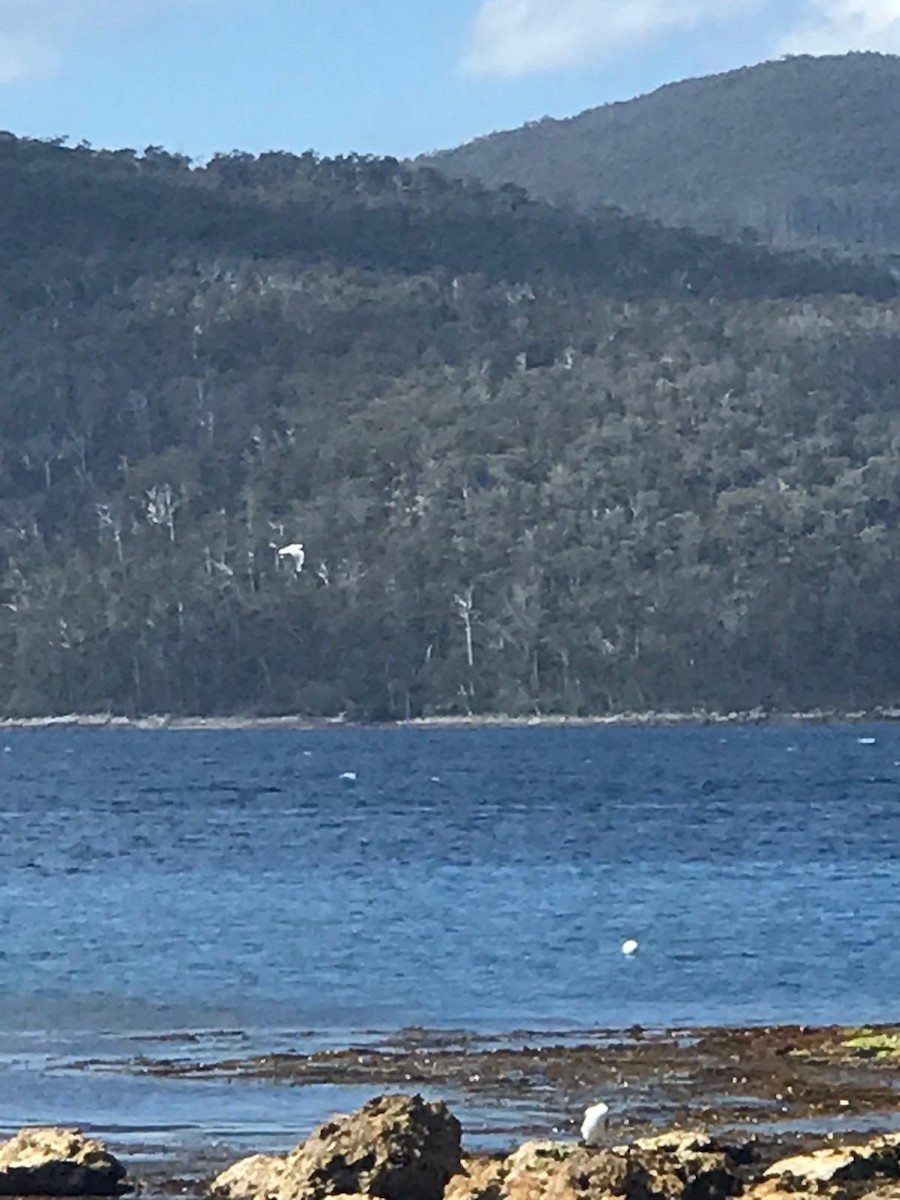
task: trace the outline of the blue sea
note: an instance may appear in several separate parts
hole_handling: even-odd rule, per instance
[[[0,1127],[61,1120],[152,1137],[221,1137],[259,1147],[289,1143],[334,1106],[329,1089],[147,1079],[122,1072],[72,1070],[78,1059],[120,1060],[166,1052],[166,1035],[198,1033],[198,1053],[210,1058],[270,1049],[340,1046],[412,1025],[465,1030],[561,1032],[602,1027],[897,1020],[900,963],[900,725],[169,731],[15,729],[0,737]],[[633,959],[620,953],[625,937],[641,942]]]

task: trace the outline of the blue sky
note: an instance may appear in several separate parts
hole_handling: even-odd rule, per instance
[[[900,50],[900,0],[0,0],[0,127],[28,136],[68,136],[109,147],[157,144],[200,158],[231,149],[415,154],[541,117],[569,115],[600,103],[634,96],[671,80],[717,71],[790,52],[828,53],[856,49]]]

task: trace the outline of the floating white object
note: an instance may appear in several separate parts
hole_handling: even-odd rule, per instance
[[[625,955],[630,957],[636,954],[639,948],[639,942],[635,939],[627,939],[622,943],[621,952]]]
[[[351,782],[356,782],[357,778],[356,772],[351,771],[347,771],[340,774],[339,778],[344,781]]]
[[[582,1142],[587,1145],[596,1145],[608,1126],[609,1106],[603,1102],[599,1102],[585,1109],[581,1130]]]
[[[876,743],[876,737],[860,737],[856,739],[859,745],[872,745]]]

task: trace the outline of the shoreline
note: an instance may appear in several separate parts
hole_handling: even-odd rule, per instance
[[[188,1034],[168,1036],[124,1059],[89,1058],[70,1062],[68,1068],[90,1076],[113,1073],[152,1081],[324,1089],[338,1098],[351,1092],[411,1088],[453,1100],[478,1141],[505,1144],[552,1129],[573,1132],[575,1116],[599,1096],[616,1096],[613,1130],[645,1133],[682,1123],[712,1128],[824,1135],[830,1131],[900,1129],[900,1093],[894,1084],[900,1056],[900,1026],[891,1023],[843,1026],[763,1025],[575,1030],[568,1034],[522,1030],[505,1035],[414,1027],[318,1047],[226,1048]]]
[[[900,707],[878,706],[867,710],[814,710],[779,712],[756,709],[723,713],[709,710],[628,712],[587,716],[552,714],[521,716],[491,714],[417,717],[390,722],[349,720],[342,717],[314,717],[295,714],[276,716],[227,715],[201,716],[158,714],[131,717],[109,713],[74,713],[25,717],[0,717],[0,730],[37,729],[168,730],[172,731],[235,730],[419,729],[550,728],[680,727],[766,725],[773,726],[890,723],[900,721]]]
[[[534,1138],[566,1155],[578,1153],[579,1122],[586,1107],[603,1097],[611,1106],[603,1143],[612,1146],[659,1138],[678,1130],[704,1130],[711,1136],[753,1147],[763,1166],[787,1154],[848,1147],[887,1138],[900,1147],[900,1094],[895,1083],[900,1054],[900,1026],[892,1023],[843,1026],[768,1025],[674,1028],[586,1029],[557,1034],[523,1030],[501,1036],[411,1026],[382,1036],[369,1035],[307,1051],[275,1049],[223,1057],[223,1047],[189,1032],[160,1034],[154,1047],[138,1046],[130,1058],[69,1060],[65,1069],[87,1081],[126,1074],[151,1091],[158,1080],[169,1088],[201,1081],[204,1086],[251,1089],[258,1128],[229,1128],[205,1106],[199,1120],[174,1112],[166,1128],[96,1124],[89,1112],[72,1113],[121,1155],[144,1198],[207,1195],[210,1178],[238,1158],[256,1154],[283,1155],[298,1135],[305,1140],[318,1124],[374,1095],[412,1093],[448,1103],[464,1125],[464,1155],[469,1163],[500,1161]],[[274,1139],[265,1112],[264,1088],[296,1100],[296,1115],[289,1137]],[[486,1200],[485,1193],[459,1189],[452,1200]],[[832,1200],[857,1200],[857,1194],[838,1193]],[[176,1131],[191,1128],[187,1142]],[[231,1200],[262,1200],[241,1195]],[[766,1191],[758,1200],[774,1200]]]

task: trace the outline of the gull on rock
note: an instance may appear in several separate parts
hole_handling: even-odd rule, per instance
[[[639,943],[636,939],[630,938],[624,941],[621,946],[621,952],[626,956],[630,957],[636,954],[639,948]]]
[[[598,1144],[603,1134],[608,1128],[608,1123],[609,1106],[603,1102],[599,1102],[586,1108],[581,1127],[581,1137],[584,1144],[589,1146]]]

